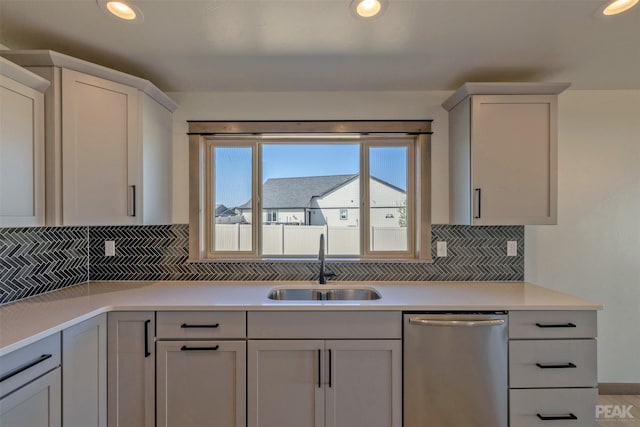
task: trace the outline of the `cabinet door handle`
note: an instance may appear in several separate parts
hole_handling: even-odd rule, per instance
[[[127,215],[130,216],[135,217],[136,215],[136,186],[131,184],[128,188],[128,196],[127,211]]]
[[[540,413],[536,414],[539,419],[544,421],[561,420],[575,420],[579,419],[572,413],[566,414],[538,414]]]
[[[476,209],[475,210],[475,214],[474,218],[476,219],[480,219],[481,217],[481,188],[476,188],[475,191],[475,205]]]
[[[564,323],[560,324],[556,323],[536,323],[535,325],[539,328],[575,328],[576,324],[572,323],[568,322],[570,323]]]
[[[210,325],[205,324],[199,325],[182,323],[181,328],[211,328],[211,329],[220,327],[219,326],[219,323],[213,324],[208,324]]]
[[[211,347],[187,347],[186,345],[181,347],[181,351],[215,351],[219,349],[219,345],[218,345]]]
[[[577,366],[570,362],[569,363],[559,364],[548,364],[536,363],[536,367],[537,366],[541,369],[554,369],[573,368],[577,368]]]
[[[328,368],[329,372],[329,380],[328,385],[331,389],[332,385],[332,350],[330,349],[328,350],[329,364]]]
[[[144,343],[145,358],[149,357],[152,354],[149,350],[149,342],[148,344],[149,338],[149,333],[148,328],[151,321],[152,320],[147,319],[146,321],[145,319],[144,333],[144,337],[145,345]]]
[[[0,383],[11,378],[51,358],[53,356],[50,354],[44,354],[31,361],[17,367],[6,373],[0,377]]]
[[[318,388],[321,388],[321,383],[322,379],[321,372],[321,349],[319,349],[317,350],[318,362]]]

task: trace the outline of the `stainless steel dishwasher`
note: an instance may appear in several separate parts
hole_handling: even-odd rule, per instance
[[[507,315],[503,313],[484,313],[417,313],[404,315],[404,402],[403,407],[404,427],[508,427],[508,344]]]

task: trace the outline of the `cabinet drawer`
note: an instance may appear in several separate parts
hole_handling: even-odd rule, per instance
[[[509,339],[516,339],[520,338],[527,339],[583,338],[595,338],[597,335],[597,328],[596,311],[513,311],[509,313]]]
[[[533,390],[510,390],[510,427],[596,427],[597,423],[595,415],[595,409],[597,402],[597,389],[537,389]],[[542,419],[539,417],[550,418],[556,417],[561,419]]]
[[[282,338],[306,338],[323,339],[327,338],[386,339],[402,338],[402,318],[400,312],[368,312],[364,311],[358,312],[335,311],[331,312],[256,312],[250,311],[247,316],[248,320],[248,337],[253,338],[275,339]]]
[[[510,388],[595,387],[597,382],[596,375],[597,367],[596,341],[592,339],[585,340],[547,340],[511,341],[509,345],[509,364]]]
[[[10,353],[0,358],[0,397],[4,396],[8,393],[42,375],[60,365],[60,333],[52,335],[20,349]]]
[[[244,338],[246,334],[246,312],[204,311],[190,312],[158,312],[156,320],[157,324],[157,335],[158,339],[200,339],[223,338]]]

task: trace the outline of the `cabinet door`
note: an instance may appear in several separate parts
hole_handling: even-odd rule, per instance
[[[107,427],[107,326],[106,313],[64,330],[62,335],[63,373],[62,385],[63,395],[63,426],[68,427]]]
[[[328,379],[325,386],[326,394],[326,427],[401,427],[402,419],[402,388],[401,381],[402,373],[401,340],[355,340],[351,341],[326,341],[326,362]]]
[[[473,220],[476,225],[556,224],[557,181],[557,97],[552,95],[477,95],[472,97],[471,114],[471,168]]]
[[[135,189],[140,190],[141,158],[138,130],[138,91],[134,88],[63,68],[62,75],[62,136],[63,225],[124,225],[136,223],[135,200]]]
[[[54,370],[12,393],[0,399],[0,426],[5,427],[61,427],[61,421],[60,373],[60,368]]]
[[[155,427],[155,363],[154,340],[155,323],[153,312],[113,312],[108,314],[108,427]]]
[[[281,340],[268,341],[248,341],[248,403],[248,427],[324,427],[324,390],[322,376],[322,362],[324,350],[324,340],[301,340],[297,341]]]
[[[158,341],[157,346],[157,427],[177,427],[188,426],[211,427],[246,427],[246,343],[242,341]]]
[[[43,94],[4,76],[0,76],[0,227],[18,226],[33,226],[44,225],[44,98]]]

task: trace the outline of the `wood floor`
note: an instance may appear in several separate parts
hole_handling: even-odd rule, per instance
[[[598,405],[619,405],[618,409],[614,411],[611,415],[615,415],[630,405],[632,406],[630,413],[633,418],[626,417],[624,418],[605,418],[603,414],[598,417],[599,427],[640,427],[640,395],[600,395],[598,401]]]

